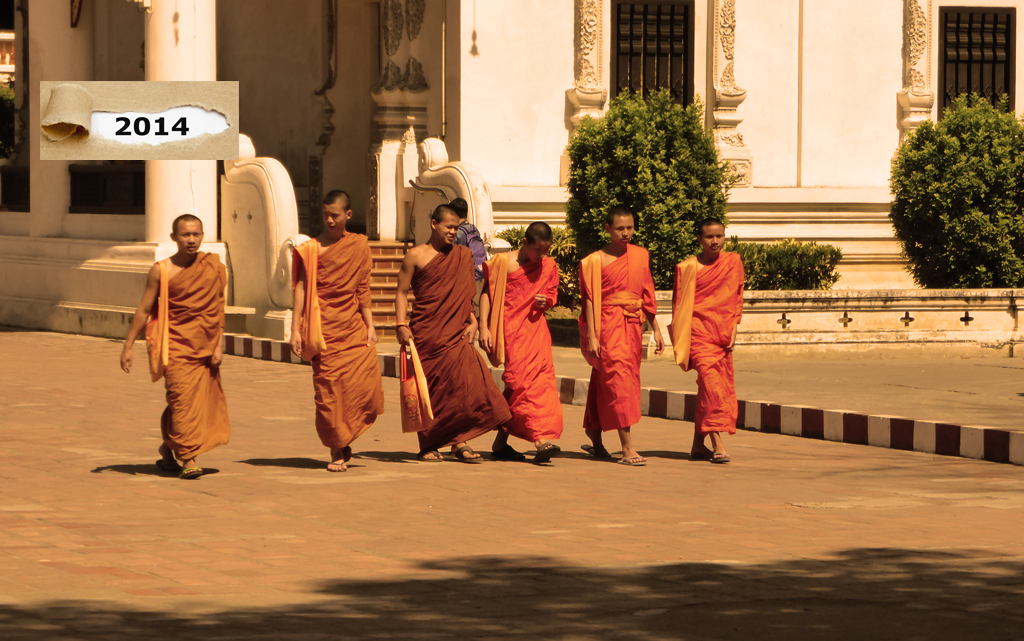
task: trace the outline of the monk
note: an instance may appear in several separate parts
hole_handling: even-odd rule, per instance
[[[698,392],[694,418],[695,428],[690,455],[693,460],[709,460],[713,463],[727,463],[731,459],[725,449],[723,434],[735,434],[738,409],[734,378],[733,357],[737,328],[741,320],[744,277],[743,263],[738,254],[722,251],[725,241],[725,227],[719,219],[709,218],[700,222],[696,229],[701,252],[677,265],[673,299],[673,322],[670,330],[677,364],[685,371],[696,369]],[[711,436],[712,449],[707,448],[705,440]]]
[[[552,230],[545,222],[534,222],[525,229],[524,244],[520,249],[496,256],[483,264],[485,285],[480,298],[480,345],[489,354],[492,366],[504,365],[503,380],[512,418],[498,433],[492,448],[493,458],[500,460],[524,460],[525,456],[507,444],[509,434],[536,445],[535,463],[546,463],[562,450],[550,441],[559,439],[563,430],[562,410],[556,383],[552,354],[552,342],[544,312],[556,303],[559,280],[558,268],[548,254],[552,241]]]
[[[401,345],[415,344],[427,383],[434,419],[426,430],[418,433],[420,450],[417,457],[421,461],[440,461],[444,459],[439,449],[450,445],[456,461],[477,462],[480,456],[467,442],[503,425],[511,418],[508,405],[494,382],[483,358],[471,343],[479,325],[472,307],[475,291],[473,254],[468,248],[452,244],[460,223],[457,213],[448,205],[440,205],[433,212],[431,218],[431,235],[427,243],[412,248],[405,257],[398,276],[396,301],[397,335]],[[415,295],[415,308],[407,323],[409,290]]]
[[[121,368],[129,374],[133,364],[133,344],[145,327],[153,382],[164,377],[167,405],[161,419],[162,442],[157,466],[163,471],[178,472],[183,480],[199,478],[204,472],[197,462],[197,456],[229,442],[230,424],[220,374],[223,355],[226,270],[216,254],[198,251],[204,237],[202,221],[194,215],[184,214],[173,220],[171,238],[177,245],[177,253],[154,265],[149,271],[147,285],[128,332],[120,358]]]
[[[295,249],[293,259],[293,310],[291,336],[291,346],[294,353],[312,364],[316,412],[315,427],[322,444],[330,450],[330,462],[326,469],[331,472],[346,472],[352,455],[351,444],[370,427],[384,410],[383,388],[376,350],[377,336],[372,319],[370,289],[371,255],[366,236],[345,231],[352,214],[349,194],[336,189],[326,195],[322,209],[323,229],[320,235]]]
[[[605,228],[611,239],[607,246],[589,255],[581,261],[580,274],[583,314],[579,320],[581,349],[592,370],[583,425],[592,443],[582,448],[596,458],[612,458],[603,443],[603,432],[618,431],[623,455],[617,462],[630,466],[644,466],[646,461],[633,446],[630,429],[641,419],[639,370],[642,357],[642,327],[645,320],[653,325],[657,354],[664,350],[664,340],[655,319],[657,309],[648,251],[630,243],[635,230],[635,215],[625,207],[615,206],[607,214]]]

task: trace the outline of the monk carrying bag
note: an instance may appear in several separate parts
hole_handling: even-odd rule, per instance
[[[402,429],[404,433],[424,431],[429,428],[433,416],[425,379],[420,366],[417,352],[414,345],[410,344],[408,348],[413,364],[413,375],[409,376],[408,367],[407,347],[403,346],[400,352],[400,379],[401,417]]]

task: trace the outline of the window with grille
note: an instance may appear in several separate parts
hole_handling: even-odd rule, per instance
[[[943,8],[940,19],[943,36],[942,49],[940,56],[940,82],[943,89],[941,98],[940,113],[951,105],[956,96],[969,93],[977,93],[993,104],[997,104],[1003,95],[1008,95],[1010,108],[1014,110],[1015,9],[973,8]]]
[[[653,3],[621,2],[616,7],[616,59],[613,70],[614,80],[614,95],[627,91],[649,95],[658,89],[667,88],[676,102],[684,105],[691,104],[693,96],[692,3]]]

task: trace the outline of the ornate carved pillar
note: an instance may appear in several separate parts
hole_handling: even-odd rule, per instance
[[[921,0],[905,0],[904,10],[903,81],[903,89],[896,95],[901,109],[899,124],[901,132],[901,142],[924,121],[931,118],[935,99],[935,94],[931,86],[932,36],[932,0],[927,0],[927,13],[922,9]]]
[[[713,30],[713,77],[715,93],[712,105],[715,137],[721,159],[729,161],[732,169],[738,178],[737,187],[748,187],[752,185],[752,161],[750,152],[737,128],[743,120],[738,114],[738,108],[745,100],[747,91],[736,85],[734,65],[736,22],[736,0],[716,0]]]
[[[603,86],[601,80],[603,74],[602,57],[602,0],[575,0],[574,40],[575,74],[574,86],[566,91],[567,99],[572,108],[570,139],[583,117],[601,118],[604,114],[604,107],[607,97],[607,91]],[[568,184],[569,168],[569,160],[567,150],[561,158],[560,173],[560,184],[564,185]]]
[[[373,120],[373,139],[368,160],[368,188],[367,232],[370,237],[385,240],[404,239],[407,232],[408,213],[405,195],[409,180],[417,176],[417,144],[426,137],[427,117],[427,85],[422,66],[416,56],[421,54],[421,44],[418,40],[424,19],[425,0],[381,0],[380,5],[381,78],[371,92],[377,106]]]

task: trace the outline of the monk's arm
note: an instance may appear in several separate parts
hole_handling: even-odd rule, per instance
[[[479,342],[482,349],[489,353],[493,350],[493,338],[489,331],[491,303],[488,286],[486,283],[480,295],[480,314],[479,337]]]
[[[401,345],[408,345],[412,339],[412,333],[407,324],[408,302],[408,296],[415,267],[415,248],[404,257],[398,276],[396,295],[396,322],[402,324],[397,327],[397,336]]]
[[[370,292],[370,277],[372,269],[372,260],[368,245],[364,255],[364,262],[362,276],[357,287],[357,297],[360,307],[360,311],[367,329],[367,347],[373,346],[378,340],[372,315],[372,300]]]
[[[298,279],[293,289],[293,303],[290,346],[291,345],[292,352],[301,357],[303,346],[303,341],[301,331],[301,325],[305,304],[306,291],[305,274],[305,269],[297,270]],[[299,257],[296,255],[296,261]]]
[[[599,338],[596,333],[596,329],[594,319],[594,306],[591,299],[586,298],[584,302],[584,311],[588,337],[588,349],[592,357],[600,358],[600,350],[601,350]]]
[[[140,303],[135,313],[127,336],[125,340],[120,360],[122,369],[126,372],[131,372],[133,357],[132,347],[135,341],[143,330],[148,321],[159,290],[160,270],[158,265],[154,264],[147,277],[147,284]]]

